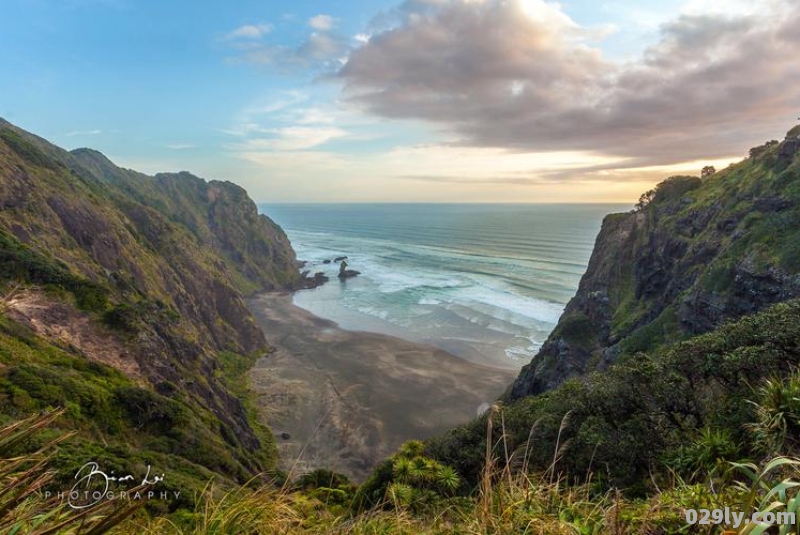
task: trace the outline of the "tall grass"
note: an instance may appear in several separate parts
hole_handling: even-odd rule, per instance
[[[62,434],[45,442],[33,451],[28,451],[27,445],[32,443],[64,413],[63,409],[33,416],[16,422],[0,429],[0,534],[48,535],[57,533],[64,535],[97,535],[106,532],[122,522],[139,508],[141,504],[120,506],[112,501],[105,500],[92,507],[79,510],[72,509],[55,495],[48,499],[42,490],[52,481],[55,474],[51,468],[52,456],[58,446],[72,434]]]
[[[510,452],[501,405],[493,406],[488,416],[486,459],[479,486],[470,497],[453,496],[442,483],[442,466],[422,461],[422,443],[411,441],[394,456],[393,483],[387,486],[385,500],[367,510],[336,504],[323,497],[342,491],[322,486],[310,491],[291,485],[223,489],[210,484],[197,493],[193,511],[179,510],[157,518],[136,510],[139,504],[128,506],[106,501],[88,510],[76,511],[53,499],[45,499],[42,491],[54,477],[49,467],[54,450],[70,436],[61,434],[29,453],[18,453],[61,415],[62,411],[30,417],[0,430],[0,534],[94,534],[107,533],[145,535],[301,534],[326,533],[346,535],[387,534],[599,534],[622,535],[661,533],[720,533],[731,526],[686,526],[685,510],[724,507],[750,515],[755,511],[790,512],[800,511],[800,460],[778,457],[761,467],[745,463],[734,464],[732,472],[738,475],[722,488],[709,484],[687,483],[676,476],[672,484],[645,499],[627,499],[620,490],[598,491],[590,475],[580,484],[570,483],[558,467],[560,459],[569,454],[569,412],[563,416],[549,468],[540,474],[528,473],[527,455],[539,445],[529,442]],[[773,526],[762,523],[740,526],[738,533],[749,535],[765,533],[799,534],[797,526]],[[404,485],[426,494],[425,507],[415,507],[414,502],[395,495]]]

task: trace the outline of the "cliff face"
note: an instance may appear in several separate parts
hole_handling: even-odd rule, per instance
[[[0,319],[10,322],[9,333],[21,328],[43,342],[122,371],[132,383],[156,395],[176,401],[187,413],[196,412],[202,433],[181,437],[202,450],[204,440],[226,455],[216,459],[196,450],[182,452],[185,459],[241,479],[271,466],[272,454],[254,430],[244,408],[223,379],[229,368],[258,356],[268,349],[263,335],[245,306],[243,296],[262,289],[291,288],[301,283],[293,251],[282,229],[258,211],[243,189],[229,182],[205,181],[186,173],[149,176],[117,167],[98,152],[85,149],[67,152],[0,120],[0,290],[16,289],[4,299]],[[5,414],[24,413],[28,405],[14,402],[12,380],[0,396]],[[13,355],[0,366],[0,379],[12,377],[17,363]]]
[[[661,183],[634,212],[606,216],[598,236],[589,266],[573,299],[568,304],[556,328],[531,363],[524,368],[506,396],[515,399],[549,390],[570,378],[605,368],[623,355],[655,349],[660,345],[714,330],[724,322],[762,310],[769,305],[800,296],[800,127],[791,130],[783,142],[773,141],[751,150],[750,158],[702,180],[695,177],[674,177]]]

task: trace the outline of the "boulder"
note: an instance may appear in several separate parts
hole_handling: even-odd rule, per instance
[[[359,271],[351,270],[344,270],[340,272],[338,276],[340,280],[344,280],[346,279],[355,277],[361,274]]]

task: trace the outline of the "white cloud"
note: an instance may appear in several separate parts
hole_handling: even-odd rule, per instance
[[[320,14],[310,18],[308,22],[309,26],[314,29],[320,31],[327,31],[333,29],[334,25],[334,19],[330,15]]]
[[[341,36],[324,32],[316,31],[310,34],[307,39],[295,47],[264,45],[249,46],[245,47],[239,46],[235,47],[240,51],[239,56],[230,59],[235,63],[246,63],[259,66],[273,66],[284,71],[290,71],[300,69],[326,69],[333,70],[334,64],[337,69],[340,65],[339,60],[349,49],[348,42]]]
[[[244,114],[248,116],[267,114],[272,114],[290,108],[308,100],[308,96],[300,91],[292,90],[290,91],[284,91],[279,99],[270,99],[266,101],[252,105],[245,110]]]
[[[265,23],[250,25],[243,25],[226,34],[225,40],[257,40],[261,38],[272,31],[273,27],[271,24]]]
[[[94,130],[72,131],[65,134],[67,137],[84,136],[89,136],[100,135],[103,131],[99,129],[92,129]]]
[[[297,110],[297,118],[295,122],[300,125],[323,124],[333,124],[336,120],[335,113],[324,109],[311,107],[304,109]]]
[[[722,2],[718,0],[688,0],[681,8],[681,13],[688,15],[710,15],[737,16],[748,16],[756,14],[766,8],[770,1],[765,2],[756,0],[726,0]]]
[[[453,134],[462,144],[478,147],[498,147],[523,152],[591,150],[638,160],[635,165],[665,165],[693,159],[724,157],[775,136],[795,118],[800,64],[795,59],[800,43],[800,13],[793,0],[761,0],[756,11],[736,0],[729,13],[715,13],[709,0],[692,0],[685,5],[686,13],[660,25],[657,41],[632,62],[614,61],[604,54],[596,41],[604,32],[579,26],[557,4],[536,0],[408,0],[394,13],[398,20],[353,51],[338,75],[345,85],[345,98],[367,112],[386,118],[423,120]]]
[[[553,187],[556,181],[548,176],[547,171],[566,172],[578,165],[611,165],[613,160],[589,153],[537,153],[521,154],[498,149],[469,148],[440,145],[400,147],[376,154],[347,154],[321,150],[279,152],[252,144],[233,155],[253,165],[254,169],[248,173],[248,188],[263,192],[264,198],[275,200],[276,191],[287,193],[280,200],[313,202],[318,201],[391,201],[538,202],[614,202],[622,198],[634,199],[641,192],[653,186],[650,175],[639,181],[633,173],[620,183],[604,183],[599,192],[596,177],[577,177],[571,181],[568,189]]]
[[[347,136],[348,132],[337,127],[307,126],[291,126],[289,127],[279,128],[268,131],[271,135],[270,137],[256,137],[230,147],[236,152],[246,153],[256,151],[300,151],[323,145],[335,139]]]
[[[195,144],[183,143],[176,143],[172,144],[167,144],[166,147],[172,150],[186,150],[195,148]]]

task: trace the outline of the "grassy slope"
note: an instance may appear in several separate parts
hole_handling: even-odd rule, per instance
[[[271,433],[257,424],[252,410],[236,399],[246,394],[244,373],[268,347],[247,311],[241,293],[296,284],[298,277],[293,253],[281,229],[259,214],[242,189],[230,183],[206,182],[187,174],[150,177],[118,168],[99,154],[82,150],[72,155],[6,123],[0,123],[0,296],[5,299],[0,305],[0,421],[53,407],[66,406],[69,410],[59,426],[80,431],[76,439],[59,451],[59,475],[68,478],[87,460],[98,460],[114,467],[153,465],[170,467],[171,483],[188,488],[201,486],[213,475],[226,481],[243,481],[275,465],[275,451]],[[69,318],[88,318],[91,332],[114,340],[142,372],[139,377],[126,376],[65,341],[35,332],[6,307],[10,291],[17,288],[38,295]]]

